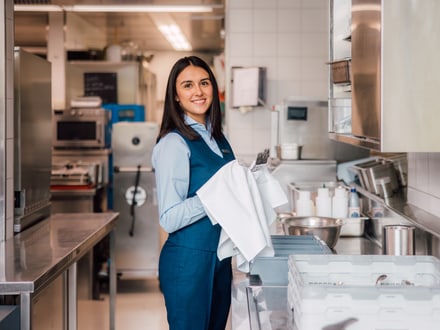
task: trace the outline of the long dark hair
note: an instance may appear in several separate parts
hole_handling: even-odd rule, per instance
[[[199,138],[198,134],[184,122],[184,112],[176,99],[177,92],[176,89],[176,81],[179,74],[187,67],[191,65],[199,67],[205,70],[209,75],[213,90],[213,98],[211,106],[207,113],[207,122],[210,122],[212,129],[212,137],[217,138],[222,137],[221,110],[218,92],[218,86],[214,74],[206,62],[196,56],[189,56],[179,59],[173,66],[169,75],[167,85],[165,97],[164,111],[160,131],[157,138],[157,142],[168,133],[174,130],[177,130],[186,137],[191,140]]]

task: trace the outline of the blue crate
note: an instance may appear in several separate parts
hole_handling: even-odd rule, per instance
[[[129,104],[103,104],[102,107],[107,110],[111,112],[111,124],[124,121],[133,122],[140,122],[145,121],[145,109],[143,105]]]

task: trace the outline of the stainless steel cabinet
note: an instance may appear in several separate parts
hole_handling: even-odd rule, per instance
[[[417,1],[407,0],[351,0],[351,101],[352,129],[351,133],[340,134],[330,129],[330,137],[337,140],[385,152],[440,152],[440,131],[435,124],[440,122],[440,111],[438,111],[438,86],[440,86],[440,62],[437,57],[440,50],[440,39],[436,37],[440,34],[440,25],[435,23],[440,7],[440,2],[436,0]],[[335,11],[332,11],[331,23],[335,20]],[[341,0],[333,0],[333,5],[338,5]],[[332,23],[331,29],[335,28]]]

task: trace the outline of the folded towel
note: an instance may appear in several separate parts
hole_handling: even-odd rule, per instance
[[[199,197],[205,209],[208,216],[213,224],[219,224],[222,228],[217,253],[220,260],[232,256],[236,256],[237,269],[244,272],[249,272],[249,262],[257,256],[273,256],[274,253],[271,240],[269,227],[276,218],[276,214],[273,209],[288,202],[284,192],[277,180],[269,172],[266,166],[259,165],[252,170],[239,164],[238,161],[232,161],[224,166],[196,192]]]

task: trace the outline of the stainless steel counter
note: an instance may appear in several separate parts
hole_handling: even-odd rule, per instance
[[[31,308],[32,298],[40,292],[61,274],[66,273],[68,288],[65,296],[68,308],[68,329],[77,329],[76,311],[77,277],[76,262],[109,233],[110,235],[110,328],[114,329],[114,315],[116,288],[116,275],[114,261],[114,237],[113,230],[119,213],[66,213],[64,214],[56,214],[42,221],[36,225],[9,239],[0,243],[0,250],[4,255],[0,264],[0,295],[20,295],[21,323],[21,329],[31,329]]]
[[[374,254],[372,255],[382,254],[382,250],[380,246],[374,241],[364,236],[360,237],[340,237],[337,243],[333,249],[334,254],[351,255],[369,255]]]

